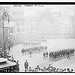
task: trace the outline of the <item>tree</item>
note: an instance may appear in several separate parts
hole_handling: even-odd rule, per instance
[[[9,39],[8,38],[7,36],[6,36],[4,44],[5,45],[5,49],[8,49],[10,52],[10,48],[13,46],[13,42]]]

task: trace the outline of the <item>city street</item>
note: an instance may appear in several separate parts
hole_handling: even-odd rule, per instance
[[[23,44],[19,44],[15,46],[13,48],[11,48],[10,53],[11,55],[13,55],[13,56],[15,60],[19,60],[19,64],[20,64],[19,67],[20,68],[20,72],[24,72],[24,62],[27,60],[29,62],[29,65],[30,67],[35,68],[37,65],[40,65],[41,68],[43,68],[44,66],[48,67],[49,64],[52,64],[54,66],[58,68],[63,68],[64,69],[64,68],[71,68],[74,69],[75,72],[75,56],[72,56],[71,59],[64,58],[58,61],[54,62],[50,60],[48,58],[47,59],[43,59],[43,52],[40,53],[36,53],[31,55],[31,58],[29,54],[26,54],[26,55],[22,55],[21,50],[26,47]],[[75,42],[74,42],[75,40],[73,39],[73,40],[69,39],[67,40],[67,43],[65,39],[64,42],[63,41],[57,43],[56,41],[54,42],[54,40],[52,41],[51,42],[50,41],[48,42],[49,43],[48,45],[48,48],[50,48],[50,46],[51,46],[51,48],[53,47],[54,49],[59,50],[58,49],[54,47],[55,45],[51,46],[51,44],[50,44],[51,42],[54,42],[54,44],[56,44],[57,46],[55,46],[59,48],[59,46],[58,45],[64,43],[66,46],[64,47],[65,48],[67,49],[67,46],[68,46],[68,48],[71,48],[72,47],[72,48],[75,48],[74,45]],[[63,47],[63,45],[61,45]],[[60,41],[60,40],[59,40]],[[50,42],[50,43],[49,43]],[[56,43],[55,42],[56,42]],[[72,45],[71,44],[72,44]],[[51,49],[50,49],[51,50]],[[49,50],[48,51],[49,51]]]

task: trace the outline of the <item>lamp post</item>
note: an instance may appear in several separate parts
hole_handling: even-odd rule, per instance
[[[7,11],[5,11],[2,16],[2,21],[3,33],[3,55],[6,59],[6,55],[5,44],[5,40],[4,36],[5,38],[4,33],[5,33],[4,30],[4,21],[6,21],[7,20],[9,24],[9,13],[8,15]]]

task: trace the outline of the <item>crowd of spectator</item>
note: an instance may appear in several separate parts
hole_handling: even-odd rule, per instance
[[[74,72],[74,70],[69,68],[63,68],[65,69],[61,68],[57,68],[53,66],[50,64],[47,66],[49,67],[45,67],[41,68],[38,64],[35,68],[30,67],[28,61],[26,60],[25,64],[24,62],[25,72],[43,72],[56,73],[70,73]]]
[[[43,72],[56,73],[67,73],[65,72],[70,73],[74,72],[73,71],[73,69],[67,68],[65,69],[53,67],[50,63],[48,67],[45,67],[41,68],[38,64],[37,67],[32,69],[30,66],[29,69],[26,71],[24,72]]]

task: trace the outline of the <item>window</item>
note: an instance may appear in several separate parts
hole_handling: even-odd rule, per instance
[[[20,27],[17,27],[17,32],[20,32]]]

